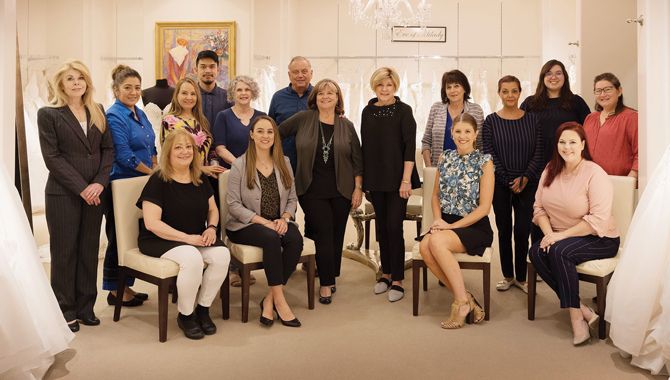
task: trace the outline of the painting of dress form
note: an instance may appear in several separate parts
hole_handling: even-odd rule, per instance
[[[219,57],[219,74],[216,80],[219,86],[226,87],[230,78],[235,77],[235,22],[174,22],[170,23],[156,23],[155,49],[156,59],[156,79],[167,79],[170,86],[174,86],[181,79],[187,76],[195,77],[196,69],[195,59],[198,53],[203,50],[213,50]]]

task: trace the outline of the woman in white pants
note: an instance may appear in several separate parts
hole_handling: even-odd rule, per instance
[[[202,171],[200,160],[193,158],[197,156],[196,144],[192,136],[184,130],[178,130],[170,134],[165,140],[161,153],[159,169],[150,177],[137,203],[143,212],[143,221],[140,225],[138,245],[142,253],[150,256],[168,259],[178,263],[180,268],[177,278],[178,302],[178,325],[189,339],[199,339],[216,332],[216,328],[209,315],[209,309],[228,272],[230,253],[216,234],[219,218],[219,213],[215,203],[212,188]]]

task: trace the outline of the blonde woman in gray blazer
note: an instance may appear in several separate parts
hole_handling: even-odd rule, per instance
[[[295,269],[303,249],[303,240],[296,224],[290,220],[295,218],[297,199],[293,175],[288,158],[283,156],[281,141],[275,122],[269,116],[259,116],[250,125],[250,137],[247,152],[232,163],[228,181],[228,192],[226,198],[229,213],[225,225],[227,236],[233,243],[260,247],[263,251],[263,264],[270,290],[260,304],[261,310],[260,323],[268,327],[273,324],[275,311],[283,325],[291,327],[300,327],[300,322],[293,313],[284,296],[283,287]]]
[[[465,74],[458,70],[453,70],[444,73],[441,82],[441,102],[434,103],[430,110],[422,141],[422,155],[426,167],[435,166],[440,156],[444,150],[456,148],[450,133],[445,133],[447,126],[451,127],[451,121],[463,113],[469,113],[475,120],[480,131],[484,120],[483,109],[477,104],[470,101],[471,87]],[[481,134],[476,139],[476,149],[482,150]]]

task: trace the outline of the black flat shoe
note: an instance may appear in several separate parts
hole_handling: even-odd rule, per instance
[[[87,317],[80,317],[76,320],[80,323],[87,326],[95,326],[100,325],[100,320],[94,315]]]
[[[273,325],[274,321],[275,320],[267,318],[262,315],[264,307],[263,308],[264,299],[266,298],[263,298],[260,302],[261,316],[260,314],[259,322],[263,325],[267,327],[269,327]],[[274,313],[273,316],[274,318]]]
[[[294,319],[290,320],[287,321],[282,319],[278,312],[276,308],[277,307],[273,305],[273,309],[281,323],[285,326],[292,327],[301,327],[301,323],[296,316]]]
[[[74,333],[79,331],[80,330],[80,326],[78,322],[75,319],[75,321],[68,323],[68,326],[71,331],[72,332]]]
[[[201,328],[205,335],[211,335],[215,334],[217,330],[216,326],[211,319],[209,313],[209,308],[200,305],[196,305],[195,314],[198,322]]]
[[[198,339],[202,339],[205,335],[197,321],[195,317],[195,312],[190,315],[186,316],[180,313],[179,312],[177,319],[178,326],[184,333],[187,338],[196,340]]]
[[[140,306],[144,303],[143,302],[142,300],[135,297],[134,298],[128,301],[124,301],[123,300],[122,305],[126,307],[133,307]],[[115,296],[110,292],[109,291],[107,298],[107,303],[112,306],[116,305],[116,296]]]
[[[138,299],[142,301],[144,301],[148,300],[149,297],[147,293],[141,293],[137,292],[134,294],[134,298]]]
[[[319,296],[319,303],[326,305],[332,303],[332,295],[330,296]]]

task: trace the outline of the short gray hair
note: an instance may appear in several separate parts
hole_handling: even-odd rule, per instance
[[[252,100],[256,100],[260,94],[260,90],[259,86],[256,81],[252,78],[248,76],[244,75],[239,75],[229,82],[228,86],[228,90],[227,97],[229,101],[234,101],[234,94],[236,87],[238,83],[243,83],[249,86],[251,90],[251,96]]]
[[[297,61],[306,61],[309,66],[311,69],[311,63],[306,57],[302,56],[294,56],[290,61],[288,65],[288,66],[290,70],[290,65]]]

